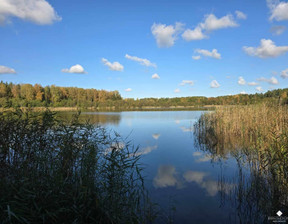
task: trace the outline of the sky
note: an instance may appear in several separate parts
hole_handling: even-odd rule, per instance
[[[51,85],[112,90],[118,90],[123,98],[204,96],[208,97],[225,95],[261,93],[269,90],[288,87],[288,1],[266,0],[201,0],[149,0],[145,1],[135,0],[106,0],[102,1],[88,0],[0,0],[0,80],[6,82]]]

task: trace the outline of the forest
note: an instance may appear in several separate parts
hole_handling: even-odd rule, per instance
[[[44,87],[39,84],[32,85],[30,84],[14,84],[1,81],[0,84],[0,107],[74,107],[98,109],[101,108],[113,107],[117,109],[127,109],[151,107],[159,107],[163,108],[170,107],[198,107],[218,105],[247,105],[268,102],[276,103],[281,105],[288,104],[288,88],[272,90],[265,93],[228,95],[226,96],[212,97],[196,96],[186,97],[164,98],[142,98],[144,99],[123,98],[117,90],[113,91],[90,89],[86,89],[74,87],[61,87],[53,85]]]

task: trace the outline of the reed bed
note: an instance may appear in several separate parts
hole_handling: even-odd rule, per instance
[[[202,139],[202,143],[206,142],[212,146],[220,146],[219,150],[227,148],[230,150],[237,148],[249,148],[253,147],[262,150],[269,148],[276,140],[281,143],[283,147],[287,147],[288,121],[288,110],[287,106],[274,106],[266,104],[259,104],[261,105],[238,106],[222,107],[216,108],[215,112],[207,113],[203,114],[199,120],[195,125],[195,129],[198,137]]]
[[[37,114],[17,111],[7,111],[0,113],[0,223],[7,223],[125,223],[145,223],[153,219],[153,214],[146,191],[141,173],[141,167],[137,153],[137,148],[132,147],[127,139],[123,139],[116,133],[109,133],[104,129],[89,123],[82,124],[78,122],[79,113],[73,119],[66,123],[56,119],[54,113],[47,111]]]
[[[271,213],[276,208],[282,211],[288,212],[288,107],[270,104],[261,104],[259,105],[237,106],[216,108],[215,112],[207,113],[203,114],[195,125],[195,131],[197,142],[203,150],[210,152],[212,156],[222,158],[229,154],[235,158],[238,164],[239,170],[239,182],[234,189],[234,193],[239,214],[246,214],[248,219],[253,221],[252,216],[257,219],[262,219],[262,221],[255,221],[255,223],[265,223],[268,215],[275,215]],[[244,170],[250,170],[249,175],[245,174]]]
[[[260,104],[258,105],[238,106],[222,107],[216,108],[215,112],[207,113],[203,114],[195,125],[196,140],[203,150],[210,152],[212,156],[216,157],[225,158],[228,154],[236,159],[239,168],[238,181],[234,186],[231,193],[235,198],[235,202],[240,222],[243,223],[267,223],[267,217],[275,215],[275,208],[287,213],[288,211],[288,107],[270,104]]]

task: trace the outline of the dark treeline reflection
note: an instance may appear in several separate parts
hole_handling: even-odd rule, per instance
[[[233,178],[229,178],[222,176],[219,181],[219,186],[223,187],[228,186],[232,186],[228,195],[222,194],[221,203],[230,202],[235,209],[237,216],[233,218],[235,223],[269,223],[268,216],[277,216],[276,213],[280,209],[284,216],[288,216],[288,185],[287,181],[288,167],[288,144],[287,125],[288,117],[287,108],[279,107],[270,107],[265,105],[257,106],[242,107],[216,110],[215,113],[204,114],[195,125],[196,144],[202,150],[210,154],[212,159],[224,159],[231,157],[236,159],[238,167],[237,172]]]
[[[107,124],[118,125],[121,120],[121,113],[113,112],[109,113],[87,112],[82,112],[80,115],[78,120],[83,123],[87,121],[92,124],[98,124],[102,125]],[[57,115],[60,119],[68,121],[72,119],[75,113],[71,112],[59,112]]]

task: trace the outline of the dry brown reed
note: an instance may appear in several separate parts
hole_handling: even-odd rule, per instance
[[[196,125],[196,129],[201,133],[202,137],[211,138],[207,140],[214,142],[211,144],[221,143],[225,145],[233,142],[233,147],[237,146],[242,148],[241,146],[257,146],[258,149],[262,149],[266,148],[277,138],[284,134],[287,135],[288,131],[288,110],[287,106],[273,106],[266,104],[262,104],[258,105],[238,106],[221,107],[217,108],[214,112],[203,114],[201,118]]]

